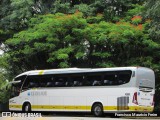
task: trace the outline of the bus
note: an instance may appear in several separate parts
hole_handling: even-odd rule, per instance
[[[93,69],[87,68],[73,68],[59,69],[41,70],[37,70],[25,72],[17,76],[12,82],[11,93],[11,97],[9,101],[9,109],[12,111],[21,111],[25,112],[38,111],[48,111],[57,112],[61,111],[66,112],[90,112],[97,116],[101,116],[105,113],[126,112],[152,112],[154,108],[155,81],[154,70],[143,67],[116,67],[114,68],[97,68]]]

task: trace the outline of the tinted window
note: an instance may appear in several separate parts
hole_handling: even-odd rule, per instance
[[[87,81],[85,85],[88,86],[101,86],[102,85],[101,80],[101,76],[99,75],[89,74],[91,75],[87,75],[86,80]]]
[[[24,89],[22,90],[31,88],[44,87],[50,87],[54,86],[54,80],[52,76],[47,76],[49,75],[39,76],[41,75],[37,76],[28,76],[24,83],[24,84],[22,89]]]
[[[124,71],[119,71],[113,72],[115,71],[111,72],[106,72],[104,76],[103,83],[103,85],[107,86],[114,85],[121,85],[129,82],[131,77],[131,74],[132,72],[128,70]]]
[[[70,74],[66,74],[60,75],[62,74],[52,75],[47,75],[31,76],[27,77],[27,78],[23,86],[23,89],[25,89],[39,87],[69,87],[86,86],[106,86],[119,85],[124,84],[129,82],[131,77],[132,72],[129,70],[125,70],[127,71],[114,71],[104,72],[80,73]]]
[[[66,77],[62,77],[64,76],[60,77],[62,76],[58,76],[54,77],[54,87],[65,87],[66,85],[66,81],[69,79]]]
[[[25,75],[15,78],[14,82],[15,81],[22,81],[20,82],[15,84],[15,86],[21,88],[22,85],[27,76]]]
[[[83,75],[71,75],[70,74],[69,79],[67,82],[66,86],[83,86],[83,82],[84,78],[83,80]]]
[[[25,82],[24,81],[23,90],[26,89],[32,88],[43,87],[65,87],[66,85],[66,83],[68,79],[67,77],[63,77],[62,75],[41,75],[37,76],[28,76]]]
[[[104,75],[103,85],[116,85],[117,84],[118,74],[115,72],[108,72],[110,73],[106,73],[106,75]]]
[[[124,84],[129,82],[131,77],[132,72],[130,71],[122,71],[124,72],[119,72],[119,75],[118,84]]]

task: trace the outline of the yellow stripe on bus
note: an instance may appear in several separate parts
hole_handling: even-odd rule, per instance
[[[9,105],[9,108],[22,108],[22,105]]]
[[[148,105],[148,107],[142,106],[129,106],[129,110],[132,111],[153,111],[154,108],[153,107],[149,107]]]
[[[38,74],[39,75],[43,75],[44,71],[45,70],[41,70]]]
[[[89,110],[89,111],[91,110],[91,106],[79,106],[65,105],[67,106],[59,105],[33,105],[32,104],[31,109],[35,110],[33,109],[44,109],[42,110],[47,109],[48,109],[55,110],[53,109],[60,110]],[[135,106],[125,106],[127,107],[121,110],[124,111],[122,110],[127,111],[125,110],[129,111],[153,111],[153,107],[136,106]],[[117,106],[103,106],[103,110],[105,111],[109,110],[108,111],[110,110],[115,111],[119,111]],[[22,109],[22,105],[9,105],[10,108],[18,108]]]
[[[32,105],[32,109],[62,109],[75,110],[73,109],[78,110],[90,110],[91,108],[91,106],[74,106],[68,105],[68,106],[54,105]]]

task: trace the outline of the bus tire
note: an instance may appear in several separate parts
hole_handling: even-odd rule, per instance
[[[23,111],[27,113],[31,111],[31,104],[29,103],[25,103],[23,106]]]
[[[92,107],[92,112],[94,116],[98,117],[102,117],[104,113],[103,112],[103,107],[101,103],[95,103]]]

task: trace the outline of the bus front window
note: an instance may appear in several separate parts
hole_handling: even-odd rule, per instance
[[[12,98],[18,96],[20,92],[20,87],[21,86],[12,84],[11,89],[11,93],[10,97]]]

